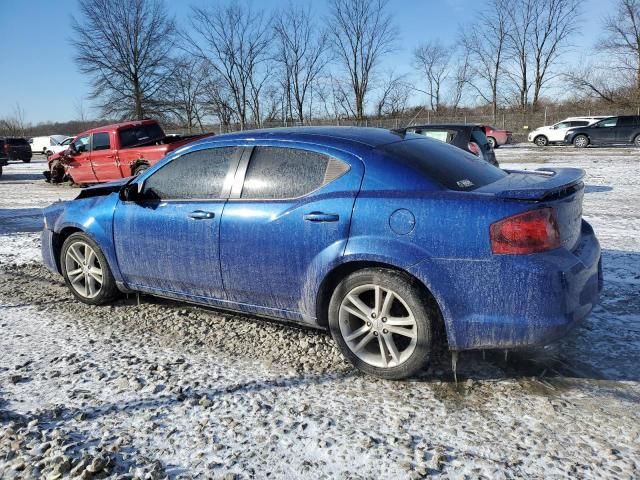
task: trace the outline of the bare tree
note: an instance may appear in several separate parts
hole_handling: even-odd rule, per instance
[[[456,66],[453,78],[453,82],[451,96],[451,105],[454,111],[455,112],[459,107],[462,101],[466,89],[470,81],[471,69],[471,64],[468,50],[463,49]]]
[[[481,99],[492,105],[494,124],[497,120],[500,87],[504,72],[504,64],[507,59],[507,40],[510,33],[508,17],[506,13],[506,9],[509,0],[493,0],[487,9],[494,13],[490,16],[481,15],[472,28],[463,29],[460,42],[465,51],[465,54],[474,59],[471,69],[469,84]]]
[[[580,19],[580,0],[515,0],[509,3],[508,11],[511,24],[508,45],[517,66],[511,76],[517,86],[519,105],[524,112],[528,110],[531,89],[534,89],[531,101],[533,108],[537,107],[541,93],[546,84],[558,75],[552,70],[567,49],[571,35],[578,30]]]
[[[233,101],[234,114],[237,116],[241,129],[245,128],[252,97],[258,84],[258,76],[268,58],[270,20],[266,18],[264,11],[254,11],[245,3],[230,3],[225,6],[208,9],[193,6],[190,23],[196,35],[192,37],[183,35],[193,53],[203,60],[207,60],[218,77],[225,83]]]
[[[17,101],[12,110],[12,114],[4,119],[0,119],[0,133],[9,136],[25,136],[27,128],[25,117],[26,117],[24,108]]]
[[[382,85],[381,94],[376,103],[376,113],[379,118],[383,116],[395,117],[402,116],[406,110],[411,90],[409,86],[406,82],[406,75],[397,75],[393,72],[389,72],[387,77]]]
[[[175,22],[168,13],[162,0],[86,0],[79,3],[79,16],[72,19],[72,43],[76,49],[76,61],[81,72],[92,76],[93,94],[101,99],[101,105],[104,116],[133,116],[139,120],[158,111],[159,95],[167,79],[172,72],[170,54],[174,46],[175,34]]]
[[[428,41],[417,47],[413,53],[414,63],[419,72],[423,75],[427,82],[427,92],[429,96],[430,105],[432,110],[437,112],[440,108],[442,99],[442,91],[444,83],[447,79],[450,73],[450,59],[453,53],[451,48],[447,47],[438,41]]]
[[[302,123],[305,121],[305,105],[308,101],[311,88],[321,74],[328,61],[327,50],[328,43],[326,32],[317,29],[311,15],[311,8],[303,8],[290,2],[286,9],[280,12],[274,23],[274,28],[278,44],[276,58],[281,67],[283,83],[288,106],[291,112],[294,103],[297,120]]]
[[[635,88],[640,92],[640,0],[618,0],[617,8],[615,14],[607,17],[604,22],[605,37],[603,42],[598,46],[601,51],[617,60],[617,67],[626,72]]]
[[[167,84],[165,96],[169,105],[169,109],[181,126],[186,129],[189,134],[193,133],[193,130],[197,125],[203,133],[202,119],[203,115],[202,107],[203,101],[203,97],[207,80],[207,72],[202,63],[193,59],[189,56],[184,55],[174,60],[174,74]]]
[[[234,101],[226,83],[221,77],[216,76],[209,71],[207,77],[207,81],[204,87],[204,93],[203,95],[206,111],[218,119],[222,131],[227,132],[231,130],[231,124],[234,117]]]
[[[387,0],[331,0],[330,7],[329,27],[331,43],[338,61],[348,74],[350,84],[353,94],[353,110],[358,121],[363,120],[366,97],[370,89],[375,71],[384,55],[393,50],[397,37],[397,32],[393,25],[391,16],[386,12]]]

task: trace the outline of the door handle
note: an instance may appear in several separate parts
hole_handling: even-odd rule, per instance
[[[339,215],[337,214],[318,212],[312,212],[303,216],[304,220],[312,222],[335,222],[339,220]]]
[[[197,210],[192,212],[187,215],[191,218],[196,219],[211,219],[215,217],[215,213],[199,210]]]

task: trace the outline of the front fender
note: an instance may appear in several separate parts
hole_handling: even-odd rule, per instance
[[[122,281],[122,276],[119,269],[113,245],[113,215],[118,198],[117,192],[105,196],[91,197],[66,202],[61,206],[53,205],[45,211],[45,217],[49,218],[57,213],[57,209],[64,208],[49,227],[54,233],[59,234],[64,230],[70,228],[82,231],[96,242],[105,256],[116,281]]]

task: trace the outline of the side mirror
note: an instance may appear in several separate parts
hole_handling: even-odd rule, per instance
[[[143,196],[139,189],[140,185],[134,182],[135,183],[130,183],[126,185],[121,188],[119,193],[119,197],[121,201],[135,202],[141,200]]]

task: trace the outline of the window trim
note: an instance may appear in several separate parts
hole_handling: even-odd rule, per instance
[[[296,146],[282,145],[251,145],[244,148],[245,152],[242,157],[234,181],[232,190],[228,200],[239,202],[288,202],[305,198],[315,193],[339,179],[351,171],[351,166],[349,163],[335,157],[335,156],[309,149]],[[331,182],[322,184],[317,188],[300,196],[295,197],[277,198],[241,198],[241,194],[243,189],[250,160],[256,147],[265,148],[287,148],[309,152],[325,156],[341,163],[346,166],[345,171],[340,175],[332,180]]]
[[[198,203],[228,201],[234,179],[237,174],[238,165],[244,153],[243,147],[235,145],[219,145],[221,146],[207,147],[195,150],[186,151],[172,159],[157,170],[152,173],[139,184],[139,191],[143,192],[147,180],[167,166],[177,160],[189,154],[203,151],[204,150],[213,150],[221,148],[232,148],[237,150],[233,154],[226,174],[223,183],[221,194],[220,198],[194,198],[144,199],[134,203],[142,204],[163,202],[170,203]]]

